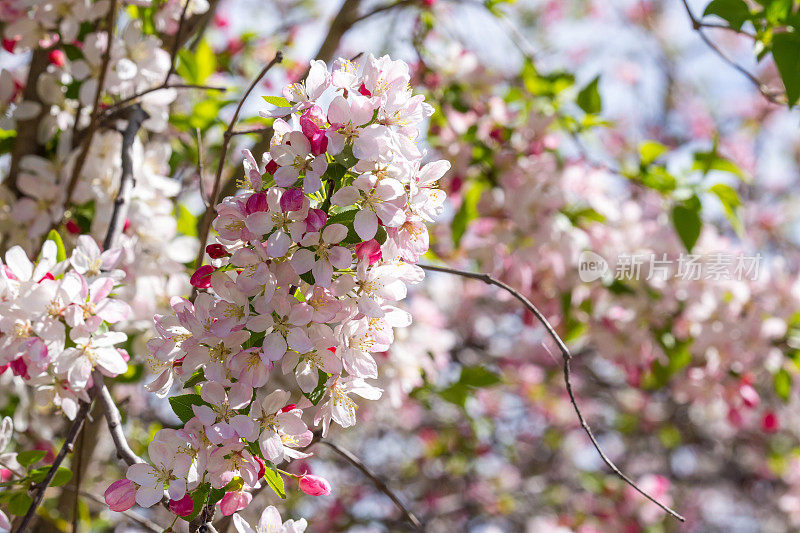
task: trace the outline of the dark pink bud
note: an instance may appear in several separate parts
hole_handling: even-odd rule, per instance
[[[306,231],[311,232],[317,232],[321,230],[325,225],[327,221],[327,215],[322,210],[318,209],[310,209],[307,216],[305,220],[306,224]]]
[[[265,474],[266,466],[265,468],[265,463],[260,457],[254,456],[255,461],[259,464],[259,468],[258,477],[259,479],[263,477]]]
[[[422,3],[427,7],[433,7],[437,2],[437,0],[422,0]]]
[[[10,362],[10,367],[14,375],[17,376],[23,377],[23,379],[30,379],[27,369],[27,365],[23,359],[20,357]]]
[[[4,49],[8,52],[13,54],[17,43],[19,39],[9,39],[3,38],[2,41],[2,45]]]
[[[131,224],[130,220],[126,218],[124,224],[123,228],[123,232],[128,232],[126,231],[130,228]]]
[[[778,418],[775,413],[770,411],[765,414],[762,420],[762,428],[764,432],[769,433],[773,433],[777,432],[780,428],[780,423]]]
[[[0,482],[5,482],[9,481],[12,477],[13,473],[9,470],[8,469],[0,468]]]
[[[73,220],[69,220],[66,224],[66,228],[69,233],[72,234],[76,235],[82,233],[80,226]]]
[[[281,197],[280,202],[281,210],[285,212],[293,211],[297,211],[301,209],[303,205],[304,194],[300,188],[290,188],[285,191]]]
[[[744,404],[748,407],[752,408],[758,405],[760,401],[760,397],[758,393],[750,384],[744,384],[740,386],[739,392]]]
[[[211,258],[216,259],[228,256],[229,255],[227,251],[223,245],[218,243],[214,243],[216,244],[211,244],[206,247],[206,252]]]
[[[257,212],[264,212],[268,211],[268,207],[266,194],[262,192],[257,192],[249,197],[246,203],[246,212],[248,215]]]
[[[288,404],[281,409],[281,412],[285,413],[293,410],[297,408],[297,405],[295,404]]]
[[[225,28],[229,26],[229,20],[227,16],[216,12],[213,19],[216,26],[220,28]]]
[[[116,512],[120,512],[129,510],[135,504],[135,500],[137,488],[136,484],[132,481],[128,479],[122,479],[112,483],[104,493],[104,498],[110,509]]]
[[[359,261],[368,261],[369,266],[380,260],[382,256],[381,247],[379,243],[374,239],[369,240],[355,245],[355,253]]]
[[[305,475],[300,478],[299,483],[300,489],[305,493],[312,496],[330,495],[331,490],[330,483],[325,479],[321,477],[313,475]]]
[[[324,130],[320,128],[313,118],[305,114],[300,118],[300,122],[303,133],[307,138],[311,146],[312,153],[315,155],[319,155],[325,152],[327,148],[328,140]]]
[[[277,169],[278,165],[274,160],[270,160],[266,165],[265,170],[265,172],[271,175],[273,175]]]
[[[359,88],[359,93],[364,96],[370,97],[372,96],[371,92],[367,89],[363,82]]]
[[[191,285],[197,288],[209,288],[211,285],[211,276],[216,269],[210,265],[203,265],[197,269],[195,273],[191,276],[190,281]]]
[[[172,512],[177,515],[183,517],[190,515],[193,511],[194,505],[192,498],[188,493],[182,499],[178,500],[171,499],[169,502],[169,507]]]
[[[66,61],[66,56],[63,50],[55,49],[50,51],[48,58],[50,63],[58,67],[63,67]]]

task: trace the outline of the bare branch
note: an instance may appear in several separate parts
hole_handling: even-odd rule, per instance
[[[139,104],[135,104],[131,109],[127,127],[123,133],[121,157],[121,164],[122,170],[120,184],[114,203],[111,221],[103,244],[105,250],[111,249],[124,229],[124,224],[127,214],[131,191],[135,185],[135,179],[133,174],[132,148],[137,133],[147,116]]]
[[[390,498],[402,513],[407,521],[411,523],[417,530],[423,531],[423,525],[417,517],[410,511],[406,507],[399,498],[382,480],[375,475],[353,454],[347,450],[335,444],[325,440],[318,441],[327,446],[340,455],[357,468],[382,492]]]
[[[217,86],[190,84],[177,83],[173,84],[163,83],[159,85],[145,90],[120,100],[108,106],[103,113],[103,118],[106,119],[112,115],[116,111],[130,103],[146,95],[159,90],[174,89],[192,89],[214,91],[225,92],[228,88]]]
[[[100,101],[104,86],[112,49],[114,31],[116,23],[116,17],[118,5],[118,0],[112,0],[106,17],[107,39],[106,48],[102,57],[100,70],[98,78],[98,83],[93,102],[92,112],[90,122],[85,136],[82,143],[82,147],[73,167],[66,191],[65,202],[66,207],[70,204],[71,198],[89,151],[92,139],[98,127],[101,114]]]
[[[702,29],[710,27],[722,27],[703,22],[694,15],[689,6],[687,0],[682,0],[684,6],[693,28],[708,47],[725,62],[746,77],[769,102],[779,105],[784,105],[787,103],[785,97],[782,92],[770,88],[765,84],[755,75],[726,55],[705,33]],[[750,36],[751,34],[727,27],[727,29]]]
[[[671,516],[684,523],[685,518],[669,507],[661,503],[642,489],[632,480],[624,474],[602,450],[593,432],[584,417],[578,405],[572,388],[571,379],[570,363],[572,355],[564,342],[546,318],[530,300],[517,290],[487,273],[476,273],[452,268],[429,265],[417,265],[425,270],[450,274],[481,281],[487,284],[496,286],[506,291],[519,301],[537,318],[561,352],[563,361],[563,371],[567,392],[580,424],[603,461],[611,470],[614,474],[650,501],[655,504]]]
[[[282,52],[278,51],[273,58],[259,73],[252,81],[250,85],[240,100],[236,108],[233,116],[226,130],[223,135],[223,141],[216,172],[212,192],[209,199],[212,207],[207,209],[204,214],[199,230],[199,234],[200,248],[194,266],[199,267],[202,263],[205,252],[205,248],[214,212],[214,207],[217,203],[221,182],[222,173],[225,163],[231,139],[243,105],[257,84],[267,73],[273,66],[281,62],[283,58]]]
[[[119,458],[129,465],[145,462],[144,460],[134,453],[130,447],[122,430],[121,416],[117,407],[104,381],[103,375],[96,369],[93,373],[93,378],[98,391],[97,399],[103,410],[105,419]]]
[[[67,455],[72,452],[76,440],[91,406],[96,391],[93,387],[90,391],[90,401],[81,401],[74,420],[67,433],[64,443],[45,477],[40,483],[36,484],[33,490],[32,502],[15,533],[21,533],[26,531],[43,499],[44,494]]]

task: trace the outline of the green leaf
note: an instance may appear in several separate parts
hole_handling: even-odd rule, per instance
[[[287,99],[283,97],[273,96],[261,96],[265,101],[270,104],[279,107],[291,107],[291,103]]]
[[[64,485],[71,480],[73,474],[69,468],[63,467],[59,467],[54,476],[50,484],[52,486],[56,487]]]
[[[184,235],[195,237],[198,235],[197,228],[197,217],[191,213],[191,211],[183,204],[176,205],[176,214],[177,228],[178,232]]]
[[[8,510],[12,515],[23,516],[26,514],[32,503],[32,498],[24,492],[19,492],[12,497],[9,503]]]
[[[647,140],[639,144],[638,149],[642,166],[647,166],[653,163],[659,157],[667,151],[667,147],[657,141]]]
[[[325,385],[329,377],[329,375],[321,370],[318,369],[318,384],[316,388],[311,392],[307,394],[304,392],[304,396],[314,405],[318,404],[322,398],[324,394],[327,389]]]
[[[196,49],[195,55],[197,67],[197,78],[196,82],[200,84],[204,83],[217,69],[217,61],[216,56],[209,42],[204,39],[199,44]]]
[[[576,102],[581,109],[588,114],[596,114],[601,112],[602,108],[602,102],[598,87],[600,77],[598,75],[578,93]]]
[[[712,0],[707,6],[702,16],[715,15],[728,22],[731,28],[738,30],[742,27],[743,23],[750,18],[750,11],[746,3],[742,0]]]
[[[184,423],[188,422],[194,415],[192,408],[193,405],[208,405],[198,394],[186,394],[184,395],[174,396],[169,398],[169,402],[174,412],[180,419]]]
[[[17,454],[17,462],[24,467],[26,467],[38,462],[43,459],[46,455],[46,451],[42,450],[27,450]]]
[[[773,36],[772,43],[772,54],[785,87],[788,104],[790,107],[796,104],[800,98],[800,35],[793,33],[778,33]]]
[[[702,226],[702,220],[700,214],[700,202],[695,195],[688,201],[674,206],[671,213],[673,224],[681,240],[688,252],[691,252],[699,237]]]
[[[704,175],[713,170],[725,172],[732,174],[746,182],[747,177],[741,169],[733,162],[717,153],[715,146],[714,150],[707,152],[698,152],[694,154],[694,160],[692,170],[697,171],[701,171]]]
[[[483,387],[488,387],[497,384],[501,382],[501,378],[498,374],[487,369],[481,366],[468,366],[463,368],[460,375],[459,382],[465,385],[478,388]]]
[[[719,183],[710,187],[709,191],[717,196],[723,206],[726,216],[734,230],[741,236],[743,233],[743,225],[740,217],[739,208],[741,205],[741,200],[736,190],[725,184]]]
[[[792,385],[792,377],[786,369],[781,368],[774,376],[774,383],[775,391],[779,398],[785,402],[789,401]]]
[[[201,368],[194,372],[192,376],[185,382],[183,388],[190,388],[206,380],[203,369]]]
[[[462,199],[462,204],[453,219],[451,227],[452,229],[452,237],[454,245],[457,248],[469,224],[478,217],[478,213],[477,206],[481,196],[487,185],[480,182],[474,182],[471,186],[465,193]]]
[[[267,483],[276,493],[282,500],[286,498],[284,482],[282,477],[273,463],[269,461],[265,461],[265,472],[264,477]]]
[[[47,236],[47,240],[51,240],[56,244],[57,250],[57,254],[56,258],[57,262],[65,261],[67,257],[63,241],[59,233],[54,230],[50,230]]]
[[[333,157],[335,161],[340,164],[347,169],[349,169],[355,165],[359,161],[355,157],[352,152],[352,145],[346,145],[342,151],[338,154]]]

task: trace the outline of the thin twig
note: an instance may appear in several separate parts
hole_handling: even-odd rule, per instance
[[[157,524],[139,515],[128,510],[120,512],[125,516],[151,532],[157,533],[161,533],[165,530]],[[93,501],[107,508],[107,505],[103,499],[91,493],[81,490],[77,490],[70,486],[67,485],[62,488],[75,494]]]
[[[202,200],[206,209],[210,209],[213,207],[209,199],[206,194],[203,181],[204,173],[203,145],[202,140],[202,136],[199,128],[195,129],[197,143],[198,157],[196,171],[198,176],[199,190]]]
[[[343,457],[354,466],[360,470],[377,488],[391,499],[404,516],[406,520],[412,524],[418,530],[423,531],[423,525],[417,517],[410,511],[407,508],[399,498],[382,480],[375,475],[353,454],[347,450],[335,444],[325,440],[318,441],[327,446]]]
[[[82,147],[73,167],[66,191],[65,201],[65,205],[69,205],[79,177],[91,146],[91,141],[98,127],[101,114],[100,101],[102,95],[111,54],[112,45],[114,38],[114,31],[116,23],[116,16],[118,4],[118,0],[112,0],[109,9],[106,20],[107,32],[107,41],[106,48],[102,57],[100,71],[98,77],[98,83],[94,98],[90,122],[87,128],[86,136],[83,140]]]
[[[684,6],[693,28],[708,47],[725,62],[746,77],[769,102],[779,105],[785,105],[786,101],[781,92],[773,90],[766,85],[756,76],[748,70],[730,58],[707,36],[703,30],[704,27],[709,27],[708,23],[704,23],[693,14],[687,0],[681,0]]]
[[[183,6],[181,14],[179,18],[178,25],[173,43],[172,44],[170,55],[170,67],[166,75],[162,85],[166,86],[168,84],[170,76],[175,72],[177,61],[177,55],[181,43],[180,39],[184,25],[187,11],[190,3],[190,1],[186,1]]]
[[[418,265],[425,270],[450,274],[481,281],[487,284],[496,286],[506,291],[523,304],[537,319],[544,327],[561,352],[563,361],[563,371],[567,392],[580,424],[603,461],[611,470],[614,474],[650,501],[655,504],[671,516],[682,522],[686,521],[684,517],[669,507],[661,503],[642,489],[632,480],[620,471],[610,458],[604,453],[592,430],[586,421],[578,405],[571,383],[570,363],[572,355],[564,342],[546,318],[532,302],[520,292],[489,274],[471,272],[452,268],[429,265]]]
[[[75,487],[72,514],[72,533],[77,533],[78,529],[78,519],[80,496],[80,489],[83,471],[82,466],[84,450],[84,446],[86,431],[82,428],[80,428],[76,454],[76,463],[73,469],[75,473],[74,482]]]
[[[172,84],[162,84],[152,87],[140,92],[120,100],[108,106],[103,113],[103,119],[106,120],[115,112],[130,103],[146,95],[159,90],[176,89],[192,89],[225,92],[228,88],[218,86],[178,83]]]
[[[32,502],[15,533],[20,533],[26,531],[44,497],[44,494],[67,455],[72,451],[77,437],[82,427],[91,406],[93,398],[96,392],[93,387],[90,391],[90,401],[81,401],[74,420],[65,438],[64,443],[45,477],[40,483],[36,484],[33,490]]]
[[[252,81],[250,85],[240,100],[236,108],[233,116],[226,130],[223,135],[223,141],[220,154],[211,195],[209,199],[212,207],[206,209],[199,230],[199,236],[200,248],[194,266],[199,267],[202,263],[205,252],[205,248],[214,212],[213,206],[216,205],[220,188],[222,173],[225,163],[231,139],[243,105],[255,87],[273,66],[281,62],[283,58],[282,52],[278,51],[273,58],[259,73]]]

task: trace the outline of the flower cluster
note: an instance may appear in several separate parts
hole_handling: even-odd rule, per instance
[[[110,296],[123,274],[114,268],[120,257],[120,249],[113,249],[102,252],[92,237],[83,235],[78,240],[78,244],[67,261],[59,236],[54,235],[54,240],[46,240],[36,263],[31,262],[21,247],[15,246],[6,253],[4,264],[0,261],[0,375],[8,370],[34,387],[37,401],[43,405],[55,404],[70,418],[74,418],[80,400],[89,401],[88,390],[92,384],[92,373],[96,368],[106,376],[115,376],[127,371],[128,354],[118,346],[128,338],[125,333],[109,330],[108,326],[125,320],[130,310],[126,303]]]
[[[122,491],[135,491],[135,501],[145,507],[157,503],[167,489],[171,502],[180,502],[192,490],[216,490],[224,515],[245,507],[268,470],[278,475],[274,464],[308,455],[300,450],[311,442],[312,434],[303,418],[303,410],[314,409],[314,422],[326,435],[332,421],[346,428],[356,423],[356,396],[377,400],[383,391],[368,381],[379,377],[375,354],[386,352],[394,339],[394,328],[409,326],[412,316],[396,305],[406,295],[407,284],[421,281],[425,274],[415,263],[428,248],[427,222],[440,211],[445,196],[434,185],[450,166],[444,160],[423,164],[424,155],[415,144],[419,124],[431,111],[410,89],[408,66],[401,61],[369,56],[360,67],[347,60],[336,61],[331,74],[323,63],[315,60],[305,81],[286,87],[284,99],[268,99],[279,106],[267,115],[288,117],[273,120],[274,135],[261,165],[247,152],[241,193],[222,200],[213,223],[219,241],[206,247],[213,264],[201,266],[192,277],[192,285],[205,290],[192,302],[182,298],[172,298],[173,314],[155,316],[157,336],[148,341],[149,366],[155,376],[147,389],[165,397],[176,382],[197,387],[200,393],[171,397],[172,407],[185,424],[181,430],[161,430],[149,447],[150,464],[131,465]],[[319,496],[331,492],[327,480],[299,475],[301,490]],[[133,499],[120,496],[111,499],[132,503]]]

